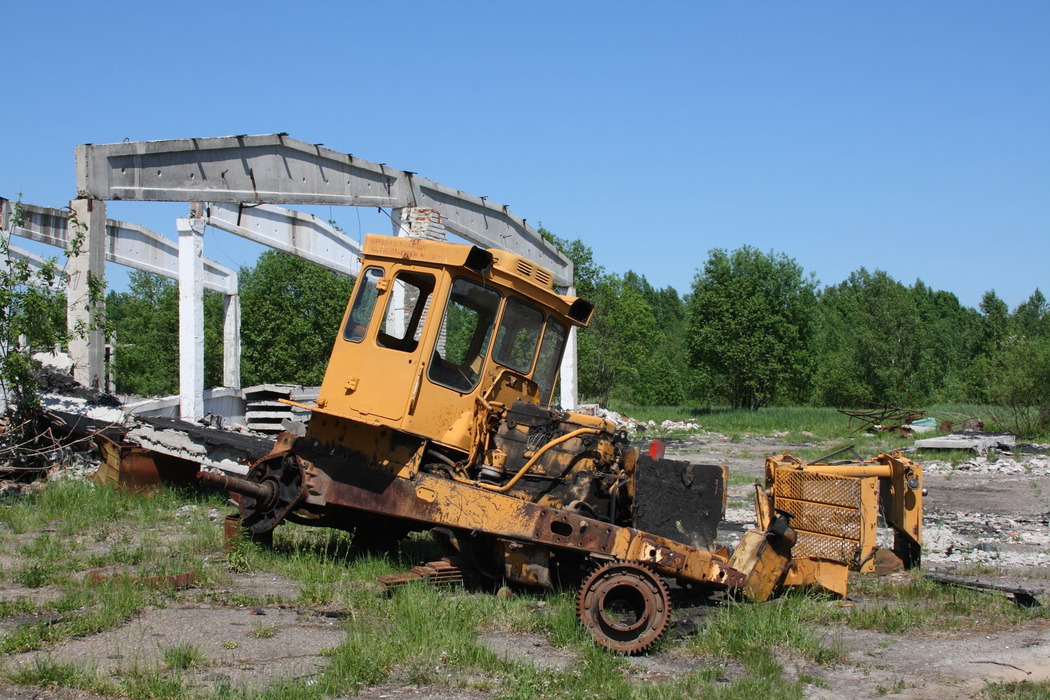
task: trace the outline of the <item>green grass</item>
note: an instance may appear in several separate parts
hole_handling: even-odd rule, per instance
[[[903,580],[854,575],[850,582],[850,593],[864,602],[851,607],[811,604],[803,608],[806,613],[802,619],[811,623],[833,626],[845,625],[858,629],[866,629],[891,634],[903,634],[916,631],[953,631],[970,629],[977,623],[988,629],[1002,628],[1036,619],[1050,619],[1050,611],[1045,608],[1025,609],[1019,607],[1003,594],[940,584],[923,577],[919,570]]]
[[[765,669],[768,674],[770,664],[775,664],[771,651],[777,647],[786,649],[801,657],[822,665],[829,665],[843,660],[846,656],[838,645],[827,643],[808,621],[815,601],[796,595],[791,595],[760,605],[745,603],[731,604],[718,610],[711,622],[689,645],[691,649],[719,658],[736,658],[742,660],[748,668]]]
[[[197,646],[188,644],[180,644],[162,649],[162,658],[166,667],[172,670],[185,670],[206,665],[206,659],[204,655]]]
[[[861,423],[855,419],[851,428],[849,418],[834,408],[799,406],[780,406],[764,407],[755,411],[722,407],[662,406],[646,407],[615,401],[608,408],[641,421],[653,420],[659,425],[663,420],[690,421],[700,424],[704,431],[724,434],[732,438],[739,438],[746,435],[767,436],[775,431],[788,433],[785,439],[790,441],[833,440],[846,444],[853,443],[883,445],[888,449],[910,444],[913,439],[889,433],[878,434],[871,438],[864,437]],[[941,420],[961,421],[966,418],[975,417],[983,421],[988,432],[1005,430],[994,420],[998,410],[994,406],[950,403],[916,407],[924,410],[926,415]],[[646,431],[645,435],[664,436],[665,432],[658,429]],[[1050,442],[1050,434],[1037,437],[1038,442]],[[683,431],[684,436],[696,431]],[[941,434],[933,431],[929,436]]]
[[[276,634],[276,629],[272,627],[266,626],[261,623],[257,623],[252,626],[252,629],[247,634],[247,636],[257,639],[265,639],[274,637]]]
[[[140,573],[198,571],[203,587],[230,580],[226,568],[294,580],[300,589],[293,603],[306,607],[332,604],[346,608],[343,642],[324,653],[326,668],[310,681],[279,681],[265,688],[218,686],[209,694],[188,685],[183,673],[209,665],[199,648],[182,644],[160,650],[164,665],[107,677],[91,666],[78,667],[47,660],[0,672],[0,679],[20,685],[47,685],[129,697],[316,698],[353,695],[383,682],[438,688],[462,688],[497,697],[724,698],[801,698],[811,675],[788,678],[777,659],[797,658],[819,667],[843,660],[842,649],[819,630],[849,627],[908,634],[920,629],[965,629],[978,620],[989,627],[1013,625],[1048,612],[1016,609],[1004,596],[941,586],[915,576],[899,581],[856,576],[851,590],[865,602],[848,608],[829,601],[793,595],[765,604],[732,603],[711,610],[698,634],[683,641],[661,640],[656,649],[696,669],[670,680],[647,680],[628,661],[599,648],[576,620],[574,593],[519,594],[506,598],[461,589],[439,590],[411,584],[384,596],[374,581],[377,575],[405,570],[430,556],[430,544],[424,537],[409,538],[395,555],[364,554],[354,548],[353,533],[285,524],[276,530],[272,549],[244,540],[222,554],[221,524],[199,516],[176,522],[174,512],[187,502],[208,508],[222,501],[190,492],[163,490],[151,499],[72,482],[53,484],[34,496],[0,502],[0,545],[24,562],[8,576],[24,584],[57,586],[62,597],[44,605],[24,600],[0,602],[0,617],[47,611],[46,621],[0,632],[0,654],[48,648],[73,637],[113,629],[149,606],[163,606],[193,598],[220,605],[260,605],[268,602],[218,588],[186,594],[146,589],[132,576],[119,576],[88,587],[77,579],[83,567],[127,566]],[[538,634],[576,660],[566,671],[548,670],[498,654],[480,640],[481,634]],[[244,632],[247,637],[264,638],[281,633],[260,623]],[[989,687],[988,693],[1027,693],[1027,685]],[[248,641],[240,637],[221,646],[232,650]],[[988,697],[1039,697],[1003,694]],[[66,517],[80,526],[67,527]]]
[[[1050,696],[1050,681],[1021,681],[1019,682],[995,683],[988,683],[981,693],[979,697],[986,700],[1044,700]]]
[[[89,668],[69,663],[59,662],[49,658],[42,658],[4,674],[4,679],[16,685],[39,687],[64,688],[85,691],[106,697],[124,697],[145,700],[156,698],[182,698],[194,696],[188,692],[180,672],[163,672],[157,669],[133,669],[121,678],[108,678]]]
[[[104,695],[117,695],[118,689],[115,684],[106,681],[100,674],[71,663],[60,662],[46,657],[40,657],[31,663],[25,664],[4,674],[6,680],[16,685],[66,688],[86,691]]]
[[[700,424],[704,431],[720,433],[733,437],[745,435],[768,435],[775,431],[788,431],[791,439],[813,439],[801,434],[805,431],[810,432],[817,438],[838,437],[847,433],[846,426],[848,418],[834,409],[813,407],[767,407],[755,411],[713,407],[644,407],[615,403],[610,408],[623,414],[642,421],[653,420],[659,425],[663,420],[690,421]]]
[[[24,625],[0,637],[0,653],[14,653],[44,648],[75,636],[97,633],[115,627],[143,609],[147,604],[159,602],[157,593],[145,590],[133,582],[126,579],[114,579],[95,585],[67,591],[63,597],[47,606],[59,614],[58,621]]]
[[[755,697],[754,692],[764,692],[775,697],[802,697],[801,684],[784,680],[776,664],[755,665],[755,673],[735,681],[715,683],[719,673],[713,662],[706,668],[665,683],[649,684],[627,677],[628,662],[599,648],[575,621],[573,596],[558,593],[541,602],[535,598],[500,599],[493,596],[464,593],[446,594],[422,586],[410,585],[397,590],[389,601],[349,624],[347,640],[332,652],[329,666],[315,688],[319,695],[340,695],[388,681],[419,686],[461,686],[502,698],[563,697],[659,698],[704,697]],[[578,655],[578,662],[568,672],[550,671],[500,657],[477,640],[479,629],[495,628],[546,633],[554,645],[561,645]]]
[[[175,510],[189,502],[204,508],[223,504],[220,496],[203,496],[191,491],[161,489],[152,498],[115,491],[86,481],[59,481],[29,495],[0,502],[0,549],[16,553],[20,561],[6,577],[30,589],[55,585],[61,596],[50,603],[34,604],[26,600],[0,606],[0,611],[41,612],[50,622],[24,625],[0,636],[0,653],[13,653],[44,648],[74,636],[111,629],[148,605],[163,605],[168,593],[142,587],[136,577],[163,576],[194,571],[205,586],[221,574],[206,558],[221,547],[221,527],[200,518],[210,527],[175,520]],[[88,570],[116,565],[115,576],[98,583],[86,584],[83,579]],[[165,528],[164,539],[158,532]]]
[[[358,555],[343,547],[340,533],[284,526],[276,532],[274,551],[245,542],[236,558],[252,571],[277,571],[299,581],[301,586],[326,586],[325,600],[343,604],[354,612],[345,621],[346,637],[343,643],[325,654],[329,664],[313,686],[277,683],[262,693],[233,688],[225,691],[237,697],[320,697],[349,695],[384,682],[437,687],[462,687],[499,697],[522,698],[544,695],[552,697],[707,697],[748,698],[758,691],[776,697],[802,697],[802,681],[786,681],[779,666],[769,658],[761,659],[758,652],[746,678],[718,681],[717,656],[700,651],[702,666],[698,671],[667,682],[650,684],[628,677],[626,661],[599,648],[575,619],[575,594],[565,591],[544,596],[518,595],[507,598],[455,589],[447,591],[409,584],[384,597],[376,591],[374,576],[406,568],[417,561],[370,555]],[[541,670],[527,663],[501,658],[478,640],[484,630],[540,634],[577,656],[579,661],[567,672]],[[819,659],[831,653],[820,649],[818,641],[794,642]],[[739,606],[740,612],[754,606]]]

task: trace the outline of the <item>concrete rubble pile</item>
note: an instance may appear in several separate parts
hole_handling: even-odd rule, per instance
[[[683,421],[665,420],[659,423],[653,420],[645,422],[625,416],[617,412],[602,407],[598,404],[583,404],[574,409],[580,413],[600,417],[613,422],[631,434],[659,428],[662,432],[698,432],[704,430],[701,425],[693,421]]]
[[[108,475],[107,483],[115,484],[122,479],[141,479],[144,467],[152,484],[175,472],[192,476],[201,466],[242,474],[247,472],[247,463],[265,455],[273,444],[273,437],[250,433],[244,429],[221,429],[210,426],[207,420],[192,424],[172,418],[127,416],[117,397],[84,387],[63,371],[60,357],[40,357],[46,363],[36,376],[40,387],[40,407],[26,412],[33,425],[12,426],[8,417],[0,428],[0,493],[20,494],[39,487],[39,479],[82,478],[89,474]],[[32,449],[14,444],[16,432],[34,434]]]
[[[1026,476],[1043,477],[1050,476],[1050,455],[1045,454],[1027,456],[1019,460],[1007,454],[995,454],[997,455],[977,457],[957,464],[945,461],[937,461],[923,462],[924,472],[928,474],[951,474],[957,472],[1009,476]]]

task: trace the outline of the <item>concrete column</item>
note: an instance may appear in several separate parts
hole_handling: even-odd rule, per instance
[[[176,223],[179,237],[179,329],[180,417],[187,421],[195,421],[203,416],[204,360],[203,283],[203,235],[205,224],[203,219],[193,218],[179,218]]]
[[[69,353],[73,363],[73,376],[80,384],[103,391],[104,375],[105,342],[100,323],[105,313],[105,283],[106,205],[104,201],[91,199],[75,199],[70,201],[69,235],[67,271],[67,329],[70,334]]]
[[[566,342],[566,346],[561,365],[559,377],[560,381],[560,394],[561,408],[565,410],[572,410],[576,408],[578,399],[577,333],[579,329],[575,326],[570,326]],[[575,296],[575,287],[570,287],[566,293],[571,296]]]
[[[240,357],[241,353],[240,318],[240,307],[239,294],[232,294],[224,296],[224,359],[223,386],[235,389],[241,389]]]

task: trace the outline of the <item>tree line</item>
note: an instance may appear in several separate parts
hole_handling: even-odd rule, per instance
[[[987,403],[1013,407],[1025,430],[1033,432],[1050,426],[1050,305],[1038,289],[1013,311],[990,290],[976,310],[962,305],[954,294],[929,288],[920,281],[906,286],[883,271],[860,268],[838,284],[822,287],[791,257],[746,246],[734,250],[712,249],[684,296],[671,287],[657,288],[637,272],[613,273],[596,264],[591,249],[579,240],[564,240],[540,230],[574,261],[576,293],[596,304],[594,320],[579,333],[579,377],[581,398],[607,404],[724,406],[753,409],[771,405],[854,407],[881,404],[915,407],[936,402]],[[239,271],[242,315],[242,384],[281,382],[319,385],[353,281],[290,255],[267,250],[253,266]],[[177,392],[177,284],[136,271],[126,292],[110,293],[107,303],[109,322],[117,337],[114,370],[118,391],[151,395]],[[221,383],[222,301],[216,293],[205,298],[205,373],[208,386]]]
[[[604,403],[619,400],[641,405],[711,405],[753,409],[771,405],[803,405],[857,407],[885,404],[910,407],[949,402],[990,404],[1003,407],[1014,430],[1031,435],[1050,428],[1050,304],[1039,289],[1013,311],[992,290],[985,293],[977,310],[961,305],[954,293],[932,289],[919,280],[908,287],[883,271],[860,268],[842,282],[821,288],[814,277],[788,256],[744,246],[735,250],[712,249],[683,297],[672,286],[659,289],[634,272],[609,273],[595,263],[592,251],[579,240],[568,241],[543,233],[574,261],[577,293],[596,302],[595,320],[579,334],[580,393]]]

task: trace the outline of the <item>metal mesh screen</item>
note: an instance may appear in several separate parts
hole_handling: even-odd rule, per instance
[[[804,557],[809,556],[844,562],[848,565],[855,566],[860,558],[860,544],[854,541],[805,532],[799,532],[797,541],[792,551],[792,555],[796,557]]]
[[[860,507],[860,483],[859,479],[802,472],[790,469],[777,469],[775,476],[776,499],[782,498],[805,501],[811,501],[855,509]]]
[[[811,556],[845,563],[852,568],[862,567],[861,563],[875,547],[873,523],[865,522],[863,515],[865,507],[872,508],[875,502],[875,479],[828,475],[785,468],[776,470],[774,477],[774,500],[777,508],[792,514],[791,525],[799,537],[793,549],[793,556],[800,557]],[[864,505],[865,493],[868,498],[868,506]]]
[[[796,531],[805,531],[849,539],[859,542],[861,538],[861,516],[858,508],[846,508],[817,503],[777,498],[777,508],[792,514],[791,525]]]

